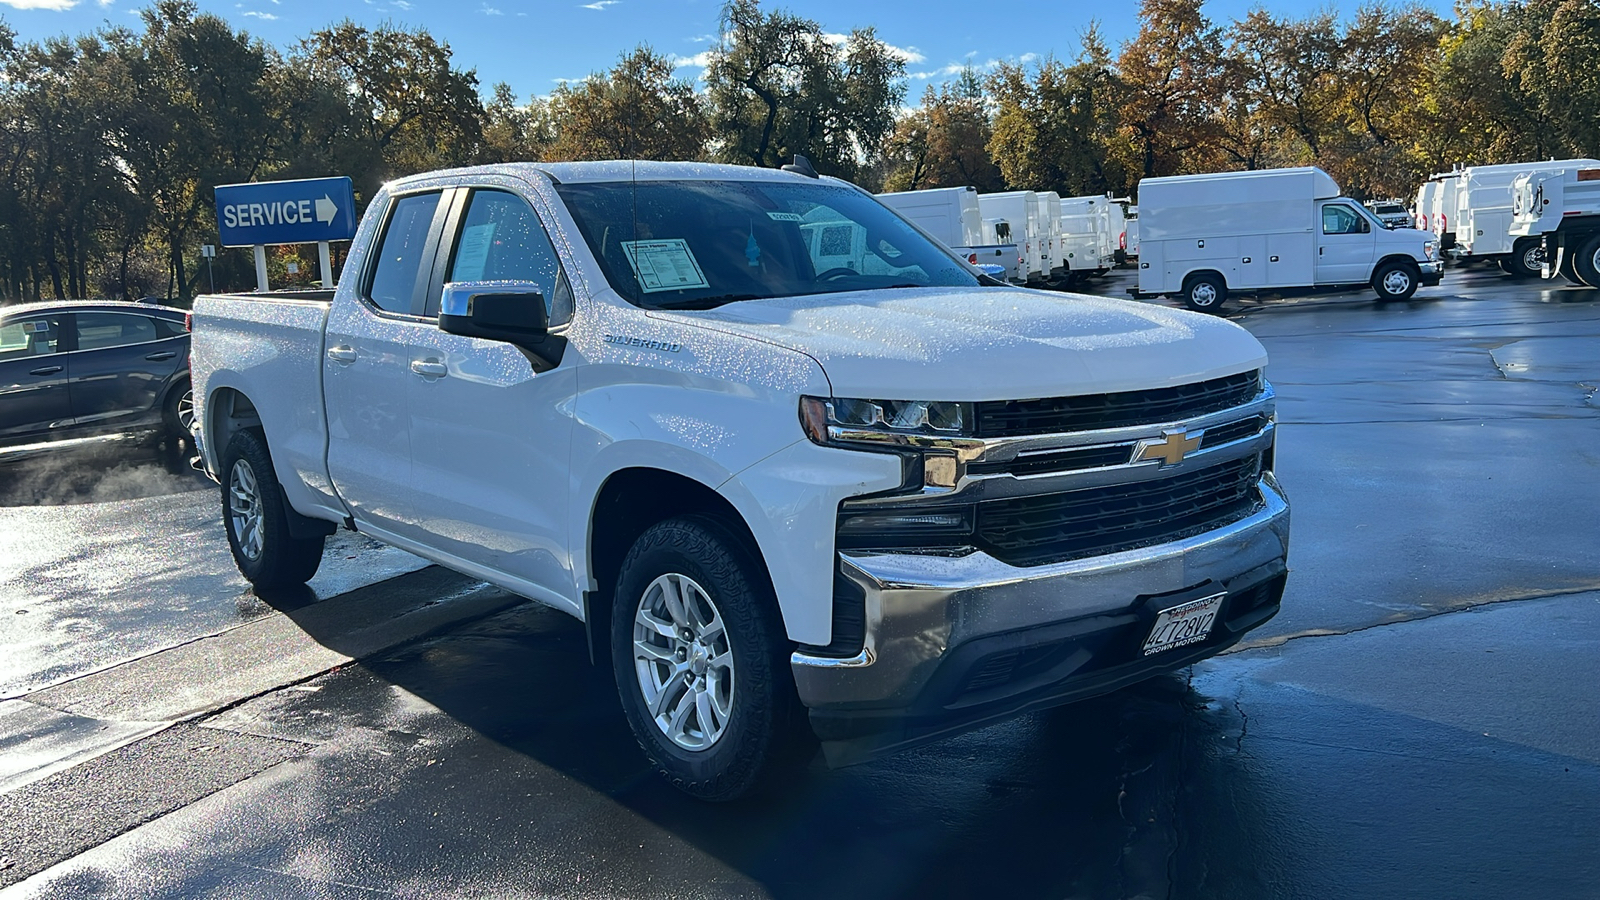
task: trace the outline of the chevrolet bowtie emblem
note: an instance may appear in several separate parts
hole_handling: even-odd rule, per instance
[[[1199,449],[1205,429],[1199,429],[1188,433],[1180,430],[1169,430],[1164,432],[1162,438],[1143,440],[1137,443],[1133,461],[1138,462],[1154,460],[1161,460],[1163,465],[1172,465],[1181,462],[1187,454]]]

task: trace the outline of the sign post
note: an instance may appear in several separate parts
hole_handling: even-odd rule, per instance
[[[329,242],[350,240],[355,235],[356,221],[352,181],[347,177],[223,185],[214,188],[221,245],[228,247],[254,247],[258,290],[265,291],[269,289],[265,249],[269,245],[318,243],[323,288],[334,287]]]
[[[214,294],[216,292],[212,265],[212,261],[216,254],[216,245],[210,244],[204,244],[201,248],[201,256],[206,259],[208,272],[208,281],[210,292]]]

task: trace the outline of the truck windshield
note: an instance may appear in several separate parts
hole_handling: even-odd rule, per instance
[[[978,286],[978,276],[869,196],[848,187],[821,182],[804,184],[749,181],[684,180],[561,184],[556,188],[611,285],[634,304],[649,308],[707,308],[742,300],[860,290],[932,286]]]

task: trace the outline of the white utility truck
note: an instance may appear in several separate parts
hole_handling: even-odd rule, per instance
[[[1360,203],[1342,196],[1334,179],[1318,168],[1295,168],[1142,179],[1139,185],[1141,232],[1138,297],[1178,297],[1193,310],[1220,311],[1229,293],[1256,292],[1284,293],[1371,286],[1381,301],[1409,299],[1419,285],[1438,285],[1441,271],[1433,235],[1413,229],[1388,230]]]
[[[1524,174],[1517,179],[1513,188],[1513,235],[1540,241],[1541,273],[1546,279],[1561,275],[1573,282],[1600,289],[1600,164]]]
[[[1460,259],[1480,259],[1495,262],[1509,274],[1533,278],[1541,272],[1543,250],[1537,237],[1512,234],[1512,192],[1514,180],[1525,174],[1551,173],[1570,168],[1600,168],[1600,160],[1581,158],[1469,167],[1460,170],[1457,178],[1454,247],[1450,254]]]
[[[1124,231],[1122,236],[1121,243],[1127,257],[1131,259],[1137,259],[1140,254],[1140,235],[1137,205],[1130,205],[1127,209]]]
[[[1455,234],[1453,227],[1456,191],[1458,182],[1458,171],[1434,174],[1419,187],[1416,202],[1415,214],[1418,220],[1416,227],[1420,230],[1432,232],[1439,243],[1441,253],[1454,248]]]
[[[1047,235],[1046,248],[1046,258],[1049,269],[1048,281],[1056,285],[1071,276],[1066,254],[1066,236],[1062,231],[1060,219],[1061,199],[1058,193],[1051,191],[1038,192],[1041,226]]]
[[[1111,248],[1115,243],[1107,233],[1108,224],[1104,212],[1106,198],[1102,196],[1062,198],[1061,230],[1068,238],[1064,241],[1073,272],[1080,276],[1105,274],[1114,264]]]
[[[1290,513],[1274,475],[1276,417],[1261,344],[1233,323],[1155,306],[1013,288],[986,279],[863,191],[797,162],[781,170],[666,162],[521,163],[417,175],[386,184],[367,208],[336,291],[200,296],[192,313],[197,442],[205,470],[220,481],[224,530],[238,568],[261,590],[304,583],[321,563],[324,537],[341,525],[582,619],[594,658],[612,667],[627,720],[650,759],[679,789],[708,800],[737,798],[804,761],[819,737],[830,763],[843,764],[1132,684],[1216,654],[1277,613],[1286,577]],[[849,265],[806,236],[813,225],[847,220],[861,231]]]
[[[1004,271],[1003,279],[1018,284],[1026,282],[1021,249],[1010,241],[988,240],[976,190],[972,187],[950,187],[877,194],[878,200],[974,265],[999,265]]]
[[[1127,262],[1126,235],[1127,210],[1132,199],[1115,197],[1112,193],[1107,193],[1103,212],[1106,222],[1104,232],[1113,264],[1119,266]]]
[[[1042,284],[1048,281],[1051,269],[1047,247],[1048,233],[1041,219],[1041,204],[1035,191],[1012,191],[989,194],[978,194],[981,215],[985,218],[1000,218],[1009,223],[1013,242],[1021,248],[1021,256],[1025,260],[1023,276],[1024,284]]]

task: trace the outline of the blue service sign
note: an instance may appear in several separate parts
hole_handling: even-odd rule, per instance
[[[355,234],[356,220],[352,181],[347,177],[221,185],[215,188],[216,212],[221,244],[228,247],[291,244],[350,240]]]

